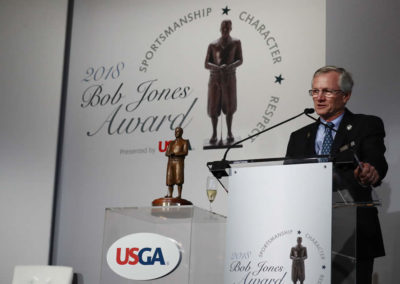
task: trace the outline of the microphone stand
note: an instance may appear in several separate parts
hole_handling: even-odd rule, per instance
[[[230,167],[230,162],[226,159],[227,155],[230,150],[230,149],[239,144],[264,133],[279,126],[297,118],[303,115],[304,114],[310,114],[314,112],[314,109],[310,108],[306,108],[303,112],[277,124],[257,133],[247,137],[232,144],[227,148],[221,161],[208,162],[207,165],[208,166],[210,171],[217,179],[218,180],[222,178],[220,177],[227,176],[228,176],[227,172],[225,170]],[[223,186],[221,182],[219,183],[222,185],[226,192],[228,192],[228,190]]]
[[[226,161],[226,157],[230,149],[239,144],[248,140],[252,138],[260,135],[270,130],[288,122],[299,117],[304,114],[308,115],[309,113],[313,113],[315,109],[307,108],[304,111],[299,114],[292,117],[284,121],[270,127],[264,130],[247,137],[234,143],[227,148],[224,154],[222,161]]]

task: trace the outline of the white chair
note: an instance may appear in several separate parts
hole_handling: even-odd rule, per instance
[[[16,266],[14,270],[13,280],[12,284],[71,284],[73,277],[73,270],[71,267],[59,266],[48,266],[44,265],[40,266],[24,266]]]

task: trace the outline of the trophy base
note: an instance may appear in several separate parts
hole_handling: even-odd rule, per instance
[[[244,146],[241,144],[237,144],[239,145],[231,146],[236,142],[241,140],[241,137],[233,137],[235,138],[231,141],[226,140],[228,139],[221,139],[215,142],[216,143],[211,143],[210,144],[209,139],[204,140],[203,145],[203,150],[221,149],[225,149],[229,147],[236,148],[240,148]]]
[[[153,199],[152,206],[179,206],[190,205],[194,205],[189,201],[181,198],[177,198],[171,197],[173,198],[166,197],[162,197],[154,200]]]

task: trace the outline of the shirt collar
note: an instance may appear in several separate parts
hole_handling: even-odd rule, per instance
[[[334,125],[334,129],[336,130],[338,129],[341,122],[343,118],[344,114],[344,111],[342,114],[333,120],[331,121]],[[328,122],[324,120],[324,119],[320,117],[320,121],[325,124],[329,123]],[[322,124],[320,124],[320,127],[326,127]]]

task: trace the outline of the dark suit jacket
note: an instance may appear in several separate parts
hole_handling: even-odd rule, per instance
[[[382,120],[379,117],[360,114],[354,114],[346,109],[345,113],[335,137],[332,147],[331,154],[336,162],[353,161],[354,157],[352,150],[344,150],[345,146],[353,142],[355,145],[353,149],[361,161],[369,163],[375,167],[379,174],[380,179],[375,186],[380,184],[382,179],[385,177],[388,167],[384,154],[386,149],[384,143],[385,132]],[[358,208],[357,213],[357,257],[362,258],[367,258],[381,256],[385,255],[382,237],[376,208],[371,207],[369,208]],[[300,129],[292,133],[288,144],[286,156],[293,158],[302,158],[315,155],[315,139],[319,123],[315,122]],[[340,187],[348,189],[356,202],[362,202],[371,201],[371,190],[363,187],[355,180],[353,172],[355,165],[338,167],[337,171],[341,178],[335,182],[334,187]]]

